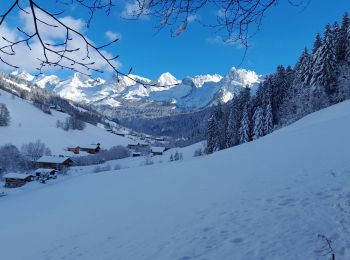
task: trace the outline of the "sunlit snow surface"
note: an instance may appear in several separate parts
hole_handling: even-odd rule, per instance
[[[199,259],[266,259],[271,260],[330,259],[323,236],[331,240],[336,259],[350,259],[350,161],[349,157],[350,137],[350,102],[343,103],[310,115],[292,125],[256,141],[202,157],[187,157],[181,162],[168,162],[169,155],[154,159],[163,163],[108,172],[93,174],[90,167],[79,170],[46,185],[32,184],[25,186],[21,192],[14,192],[0,199],[0,231],[1,259],[21,260],[40,259],[108,260],[113,259],[133,260],[138,259],[180,260]]]

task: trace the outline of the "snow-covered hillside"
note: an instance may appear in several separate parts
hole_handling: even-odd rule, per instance
[[[153,80],[134,75],[130,75],[130,77],[139,80],[137,81],[156,85],[147,87],[137,83],[126,76],[113,77],[107,80],[99,79],[94,80],[76,72],[70,79],[62,80],[53,75],[47,76],[41,76],[37,79],[26,72],[22,71],[16,71],[11,74],[45,89],[56,92],[62,97],[77,102],[81,102],[101,106],[105,106],[113,108],[118,107],[123,103],[142,102],[146,104],[158,102],[158,106],[166,105],[167,106],[171,105],[181,110],[195,110],[203,108],[219,101],[223,102],[227,102],[244,87],[250,87],[254,88],[261,81],[261,77],[254,72],[243,69],[237,69],[232,67],[227,75],[223,77],[217,74],[211,75],[199,75],[178,80],[168,72],[161,74],[157,79]]]
[[[349,154],[350,140],[350,102],[348,101],[309,115],[296,123],[255,141],[203,157],[198,157],[187,161],[157,164],[141,168],[133,168],[96,174],[87,174],[53,185],[48,185],[41,188],[0,198],[0,231],[1,258],[14,260],[39,259],[122,259],[126,260],[143,259],[179,259],[183,260],[196,259],[267,259],[271,260],[320,259],[329,259],[328,238],[337,259],[350,259],[350,158]]]
[[[86,124],[86,128],[82,131],[74,130],[65,131],[56,127],[57,120],[64,121],[69,115],[51,109],[52,115],[46,114],[28,102],[17,97],[15,97],[4,91],[0,90],[0,103],[4,103],[7,107],[10,113],[10,126],[6,127],[0,127],[0,144],[11,143],[19,147],[24,143],[33,142],[39,139],[49,147],[54,154],[72,154],[64,150],[68,147],[73,146],[93,145],[91,144],[101,143],[102,148],[109,148],[115,145],[127,145],[130,139],[115,135],[90,124]]]

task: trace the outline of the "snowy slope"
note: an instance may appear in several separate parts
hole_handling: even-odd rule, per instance
[[[87,123],[86,127],[83,131],[73,130],[65,131],[55,126],[58,119],[63,122],[68,115],[51,109],[52,115],[45,114],[28,102],[17,97],[13,99],[9,93],[0,90],[0,103],[4,103],[9,110],[11,119],[10,126],[6,127],[0,127],[0,144],[11,143],[19,147],[24,143],[33,142],[39,139],[47,145],[52,150],[53,154],[72,154],[64,151],[68,146],[87,145],[101,143],[101,148],[108,148],[115,145],[128,145],[129,139],[112,134],[102,129]]]
[[[96,174],[87,174],[53,185],[43,186],[39,189],[0,198],[0,241],[2,258],[11,260],[46,259],[103,260],[112,259],[132,260],[137,259],[167,260],[174,259],[221,259],[260,259],[279,260],[312,259],[316,260],[329,259],[324,237],[330,239],[337,259],[350,259],[350,161],[349,157],[350,105],[348,101],[310,115],[292,125],[256,141],[210,155],[182,162],[164,163],[150,166]]]

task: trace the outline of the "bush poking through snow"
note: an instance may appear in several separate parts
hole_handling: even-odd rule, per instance
[[[121,165],[117,164],[113,167],[114,170],[118,170],[122,169]]]
[[[94,167],[93,172],[96,173],[102,172],[109,171],[111,170],[111,166],[108,164],[106,165],[102,165],[104,166],[97,165],[99,166]]]
[[[145,158],[145,160],[143,164],[144,165],[153,165],[154,164],[153,157],[152,159],[150,155],[147,155]]]
[[[199,148],[195,150],[194,153],[193,157],[197,157],[205,155],[204,154],[204,150],[203,152],[202,148]]]

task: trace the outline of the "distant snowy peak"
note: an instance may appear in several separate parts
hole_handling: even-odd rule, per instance
[[[88,76],[78,72],[76,72],[70,80],[71,84],[82,87],[92,87],[106,83],[104,82],[106,81],[100,78],[94,79]]]
[[[52,89],[62,80],[55,75],[51,75],[47,76],[43,75],[44,76],[41,76],[37,79],[36,79],[34,83],[40,88],[45,89]]]
[[[214,82],[216,83],[220,81],[223,77],[221,75],[217,74],[212,75],[206,74],[208,75],[200,75],[192,77],[192,80],[196,87],[198,88],[202,87],[204,83],[209,82]]]
[[[35,76],[34,76],[23,70],[18,70],[14,71],[10,74],[24,80],[29,81],[30,81],[30,82],[34,80]]]
[[[167,87],[176,85],[180,83],[181,81],[176,79],[171,73],[167,72],[162,74],[161,74],[159,78],[155,81],[151,82],[157,85],[163,87],[161,86],[165,86]]]
[[[256,72],[244,69],[238,69],[234,67],[232,67],[229,72],[223,80],[227,83],[232,84],[238,84],[236,83],[243,85],[243,87],[247,87],[246,86],[250,87],[254,84],[259,83],[261,80],[261,76],[259,76]]]

